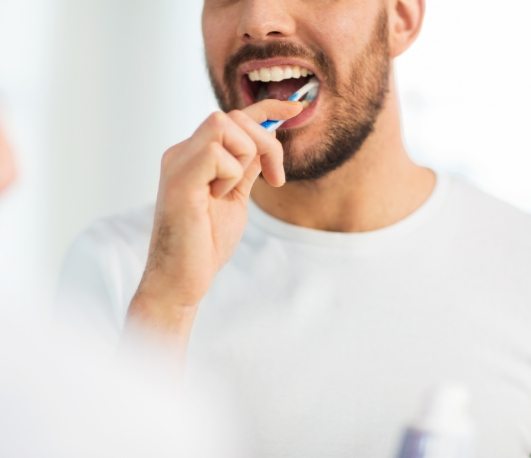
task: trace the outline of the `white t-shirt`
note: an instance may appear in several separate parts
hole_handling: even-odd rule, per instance
[[[365,233],[332,233],[293,226],[271,217],[252,203],[243,238],[230,262],[222,269],[202,303],[193,329],[189,357],[191,379],[197,361],[224,380],[240,418],[250,457],[287,458],[357,457],[370,458],[394,457],[404,427],[416,417],[427,390],[445,380],[463,382],[471,391],[473,417],[478,429],[478,458],[527,458],[531,453],[531,217],[486,195],[457,178],[439,175],[434,193],[423,206],[407,218],[387,228]],[[145,265],[153,215],[153,208],[98,222],[76,241],[68,256],[60,287],[62,310],[92,323],[111,344],[118,339],[130,300],[135,291]]]

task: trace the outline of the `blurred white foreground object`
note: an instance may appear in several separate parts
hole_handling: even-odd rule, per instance
[[[398,458],[473,458],[473,427],[469,407],[469,398],[468,391],[462,386],[455,384],[448,384],[440,387],[434,391],[428,400],[420,417],[405,433],[400,452]]]
[[[0,457],[25,458],[114,458],[118,457],[137,458],[200,458],[239,457],[230,444],[231,434],[227,428],[227,416],[219,417],[214,398],[197,388],[176,386],[172,372],[161,366],[168,358],[154,347],[133,358],[133,352],[143,344],[139,340],[137,348],[131,341],[130,353],[108,359],[99,346],[79,330],[51,324],[43,320],[28,320],[26,314],[17,314],[0,308],[0,428],[3,434],[0,443]]]

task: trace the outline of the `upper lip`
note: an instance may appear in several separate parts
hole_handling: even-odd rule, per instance
[[[249,73],[255,70],[263,68],[269,68],[277,66],[281,67],[284,66],[299,66],[305,68],[309,70],[319,79],[321,79],[316,69],[311,64],[304,60],[295,58],[290,58],[280,57],[278,58],[274,58],[257,60],[249,61],[245,63],[240,66],[238,72],[240,77]]]

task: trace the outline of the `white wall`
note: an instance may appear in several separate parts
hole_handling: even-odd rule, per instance
[[[160,157],[165,149],[186,137],[214,105],[203,69],[203,51],[200,35],[200,2],[108,0],[77,1],[59,0],[58,26],[55,32],[53,97],[51,154],[54,178],[52,211],[56,222],[53,245],[57,253],[63,251],[67,242],[96,217],[119,211],[154,200],[157,187]]]
[[[531,64],[529,57],[531,3],[520,0],[506,0],[502,3],[491,0],[428,0],[426,22],[420,38],[412,50],[399,59],[399,71],[403,97],[406,136],[414,156],[423,162],[461,172],[483,189],[523,209],[531,211],[531,139],[529,134],[531,95]]]
[[[22,301],[27,301],[38,291],[49,291],[52,274],[46,267],[49,260],[54,259],[48,248],[52,226],[49,215],[53,197],[50,192],[51,156],[48,148],[49,118],[50,53],[51,45],[50,39],[55,17],[55,2],[51,0],[0,0],[0,120],[9,134],[11,142],[16,149],[20,177],[8,194],[0,197],[0,290],[9,297],[23,296]]]
[[[205,115],[215,107],[204,69],[199,19],[201,2],[166,0],[0,0],[0,106],[19,152],[23,179],[0,209],[0,235],[3,247],[0,255],[14,267],[0,273],[1,283],[28,290],[24,277],[39,278],[48,292],[63,253],[74,236],[95,218],[154,200],[160,157],[166,148],[189,135]],[[507,0],[502,4],[489,0],[428,0],[427,22],[418,44],[397,62],[402,95],[406,137],[415,158],[424,163],[461,172],[487,190],[531,212],[531,181],[527,176],[531,167],[531,140],[527,134],[528,108],[531,104],[531,68],[526,59],[531,32],[526,23],[531,7],[523,0]]]

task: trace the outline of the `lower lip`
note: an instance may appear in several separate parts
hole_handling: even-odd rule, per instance
[[[279,129],[290,129],[302,127],[310,123],[316,112],[319,99],[319,94],[316,99],[306,108],[297,116],[286,121]]]

